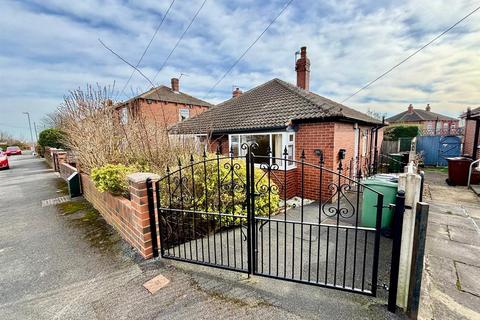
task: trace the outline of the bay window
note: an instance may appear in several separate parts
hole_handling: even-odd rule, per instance
[[[291,160],[287,162],[287,169],[294,168],[295,166],[294,160],[295,146],[295,134],[291,132],[276,132],[272,133],[260,133],[238,134],[233,134],[229,135],[229,150],[232,150],[234,156],[245,156],[246,150],[241,150],[241,146],[244,142],[250,144],[254,142],[259,146],[253,151],[256,156],[254,160],[256,164],[264,163],[268,163],[271,165],[275,163],[282,169],[284,165],[284,150],[286,147],[288,155],[286,159]],[[270,147],[271,153],[271,158],[269,158],[268,151]]]

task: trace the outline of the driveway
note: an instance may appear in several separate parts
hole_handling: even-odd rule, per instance
[[[429,220],[427,230],[427,236],[424,279],[422,285],[422,293],[420,309],[420,316],[424,319],[480,319],[480,200],[473,192],[464,187],[450,187],[445,182],[447,175],[441,172],[427,171],[426,176],[427,190],[426,194],[430,199],[426,199],[430,204]]]
[[[387,312],[384,299],[378,299],[321,288],[258,277],[248,278],[243,274],[162,260],[141,261],[89,205],[81,198],[55,205],[54,202],[61,202],[65,187],[55,173],[42,160],[26,155],[11,158],[12,170],[0,171],[0,314],[2,319],[205,319],[273,319],[388,319],[396,317]],[[159,275],[166,277],[171,282],[152,295],[142,284]]]

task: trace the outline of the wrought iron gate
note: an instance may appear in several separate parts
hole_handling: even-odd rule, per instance
[[[303,152],[299,160],[293,160],[284,149],[283,157],[273,157],[270,150],[263,156],[255,155],[256,145],[243,144],[239,150],[231,150],[228,156],[219,154],[208,156],[205,152],[199,161],[192,156],[188,164],[183,165],[180,160],[176,169],[167,168],[166,176],[155,182],[147,180],[154,255],[158,247],[155,243],[159,231],[161,257],[242,272],[251,274],[372,295],[376,295],[383,201],[383,195],[342,174],[344,164],[340,161],[337,172],[326,168],[322,156],[317,164],[306,163]],[[368,192],[369,202],[362,202],[364,192]],[[295,196],[296,201],[284,201]]]

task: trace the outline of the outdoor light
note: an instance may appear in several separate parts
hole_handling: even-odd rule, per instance
[[[345,158],[346,153],[346,149],[340,149],[338,153],[338,156],[339,160],[344,160]]]

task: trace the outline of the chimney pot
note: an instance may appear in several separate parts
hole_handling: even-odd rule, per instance
[[[232,93],[232,97],[234,98],[240,96],[243,92],[237,87]]]
[[[301,47],[300,57],[296,62],[295,69],[297,73],[297,86],[303,89],[308,91],[309,89],[310,73],[310,61],[307,57],[307,47],[303,46],[304,47]]]
[[[431,111],[430,103],[429,105],[428,103],[425,110],[429,112]]]
[[[408,107],[408,113],[413,113],[413,106],[411,103]]]
[[[177,78],[172,78],[171,81],[171,87],[172,91],[177,92],[179,92],[179,79]]]

